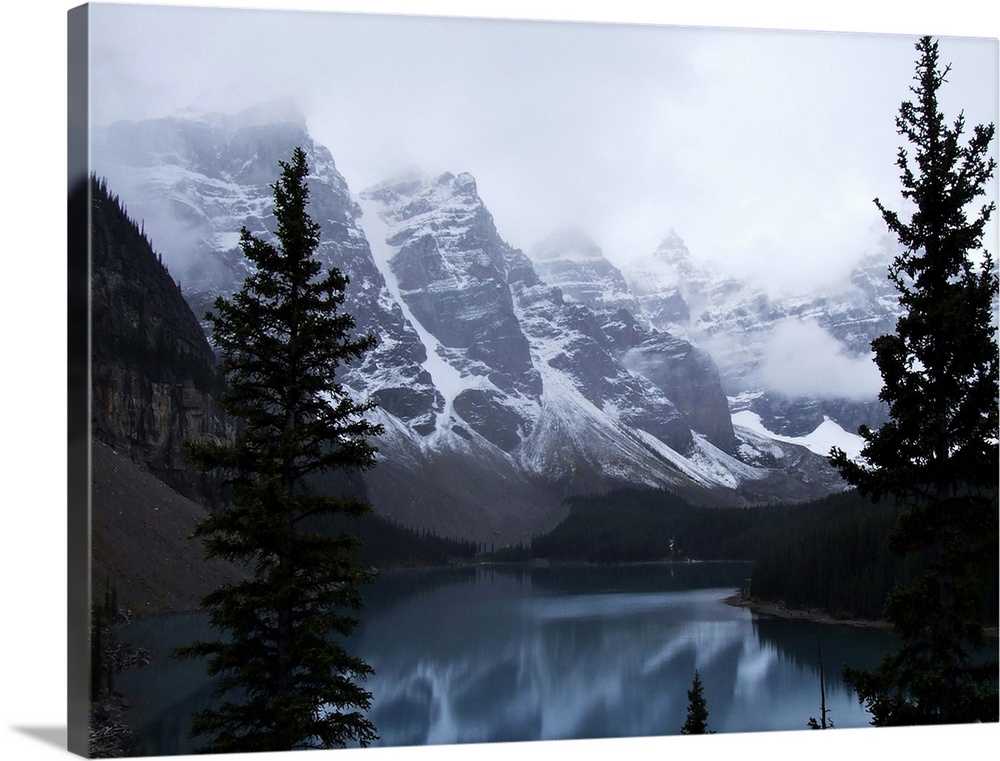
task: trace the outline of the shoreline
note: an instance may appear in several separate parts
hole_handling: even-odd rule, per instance
[[[724,598],[723,602],[734,607],[746,608],[755,613],[793,620],[802,620],[816,623],[844,625],[862,628],[875,628],[888,630],[892,628],[890,622],[850,618],[837,618],[819,609],[808,609],[790,608],[780,603],[745,599],[737,594]]]
[[[724,603],[734,607],[746,608],[755,613],[793,620],[801,620],[825,624],[836,624],[862,628],[876,628],[889,631],[893,628],[891,623],[883,620],[873,620],[850,618],[838,618],[818,609],[808,609],[790,608],[782,603],[743,599],[738,593],[722,599]],[[996,627],[985,627],[983,631],[986,637],[995,639],[1000,637],[1000,630]]]

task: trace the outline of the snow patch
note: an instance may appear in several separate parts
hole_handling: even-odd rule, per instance
[[[764,478],[767,474],[766,470],[746,464],[727,454],[713,445],[702,435],[694,432],[691,453],[687,456],[680,454],[648,432],[637,430],[637,435],[649,446],[686,476],[697,483],[707,487],[725,487],[735,489],[745,482]]]
[[[759,415],[749,410],[743,410],[732,415],[733,425],[743,427],[758,435],[778,441],[800,445],[821,456],[828,456],[832,447],[836,446],[844,451],[850,459],[858,460],[865,441],[859,435],[849,433],[828,417],[812,432],[802,437],[792,437],[780,435],[766,429]]]
[[[430,374],[433,386],[440,392],[445,401],[444,409],[438,413],[434,436],[446,430],[453,413],[454,400],[461,392],[470,388],[496,388],[486,377],[464,373],[447,360],[448,350],[440,342],[413,314],[402,295],[398,280],[390,264],[399,249],[387,243],[392,230],[379,214],[380,202],[363,197],[355,198],[362,210],[363,220],[362,225],[370,246],[374,262],[384,278],[388,291],[399,306],[408,324],[414,329],[425,348],[427,358],[421,366]]]

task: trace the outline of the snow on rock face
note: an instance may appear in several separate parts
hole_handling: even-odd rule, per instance
[[[727,399],[722,389],[717,368],[709,355],[688,342],[665,333],[655,333],[625,353],[623,363],[630,370],[649,379],[684,413],[691,428],[703,434],[717,447],[727,452],[732,452],[735,442]]]
[[[487,366],[489,380],[502,391],[538,394],[541,385],[531,362],[527,341],[517,321],[507,280],[506,245],[497,235],[491,216],[478,196],[472,175],[446,175],[418,184],[411,180],[362,192],[362,197],[379,203],[378,213],[388,226],[386,243],[396,250],[387,263],[397,281],[399,295],[417,321],[446,348],[460,350],[471,364]]]
[[[718,289],[714,286],[718,280],[712,273],[695,265],[683,240],[672,230],[653,253],[633,260],[622,269],[623,276],[644,312],[654,326],[668,330],[686,327],[692,319],[696,309]],[[690,306],[689,299],[696,301],[696,307]],[[730,286],[726,282],[722,288]]]
[[[546,391],[552,397],[552,388],[567,388],[570,383],[574,392],[607,415],[609,423],[647,431],[681,450],[691,443],[690,427],[677,407],[661,390],[644,378],[630,373],[617,357],[596,315],[584,305],[562,301],[558,290],[539,284],[528,288],[515,286],[515,295],[520,321],[530,341],[537,366],[543,369],[543,378],[547,379]]]
[[[424,363],[447,402],[437,428],[473,433],[516,458],[531,474],[574,488],[606,488],[613,483],[672,483],[677,479],[676,466],[657,456],[650,462],[649,436],[678,453],[692,446],[692,421],[706,422],[711,415],[695,413],[701,388],[689,382],[696,377],[716,401],[722,424],[704,430],[724,450],[733,446],[727,405],[710,358],[677,339],[670,351],[651,356],[646,365],[659,373],[634,373],[622,361],[623,351],[652,336],[618,303],[613,311],[568,298],[535,270],[540,266],[501,239],[469,176],[447,174],[434,178],[409,177],[362,191],[363,225],[373,240],[373,251],[391,292],[397,295],[433,362]],[[491,347],[506,340],[474,328],[479,320],[517,332],[527,345],[530,369],[520,382],[505,383],[491,351],[476,349],[475,338]],[[589,264],[606,261],[579,236],[571,242]],[[564,250],[551,241],[547,261],[563,261]],[[679,409],[670,393],[684,400],[687,410]],[[615,288],[624,291],[624,282],[618,273]],[[695,388],[688,394],[680,387],[686,383]],[[672,476],[656,475],[664,467]],[[463,331],[462,322],[474,324]]]
[[[711,358],[686,341],[668,333],[652,329],[639,303],[630,291],[620,271],[604,258],[598,245],[578,231],[562,231],[545,240],[532,250],[541,278],[573,303],[547,309],[546,321],[550,325],[555,314],[576,310],[585,314],[591,325],[577,331],[596,340],[607,357],[619,370],[600,369],[600,362],[585,362],[581,367],[591,370],[598,368],[597,378],[592,371],[585,388],[597,387],[603,377],[618,390],[601,389],[599,396],[613,402],[619,409],[642,409],[646,419],[624,418],[633,426],[654,433],[676,448],[686,449],[692,442],[689,432],[679,432],[681,427],[701,432],[723,450],[731,451],[734,441],[726,398],[720,384],[719,374]],[[618,399],[629,386],[636,387],[627,401]],[[665,424],[669,420],[675,421],[674,430],[667,430]],[[532,309],[537,311],[539,300],[532,298]],[[658,397],[669,401],[669,408],[664,408]],[[650,425],[651,418],[659,423],[655,428]],[[555,359],[569,365],[564,356]]]
[[[583,304],[598,312],[616,312],[622,308],[635,315],[641,311],[620,270],[605,258],[598,244],[578,230],[564,230],[550,236],[534,246],[529,252],[539,276],[549,285],[559,288],[565,297]]]
[[[425,350],[374,263],[365,235],[357,224],[361,213],[327,148],[314,143],[301,120],[267,122],[269,115],[256,112],[231,117],[208,114],[189,114],[184,118],[118,123],[94,130],[93,167],[125,201],[134,217],[144,220],[145,229],[172,274],[180,279],[184,294],[199,318],[218,294],[227,295],[239,288],[251,268],[237,243],[242,227],[267,240],[274,226],[272,187],[280,173],[279,161],[287,161],[296,145],[305,150],[310,168],[308,212],[320,226],[321,236],[317,257],[328,267],[337,267],[350,277],[344,308],[354,317],[358,334],[375,333],[380,343],[357,365],[344,369],[343,381],[351,388],[372,398],[401,418],[422,429],[433,424],[435,408],[442,403],[423,366]]]
[[[500,239],[469,175],[445,176],[387,184],[361,193],[365,216],[379,218],[372,226],[382,241],[373,244],[391,290],[397,292],[416,330],[422,335],[429,356],[438,357],[450,370],[439,368],[438,375],[450,374],[446,403],[472,430],[508,452],[528,442],[548,397],[542,378],[559,371],[589,403],[614,412],[614,421],[648,428],[682,447],[690,442],[690,433],[670,401],[654,387],[632,376],[613,356],[598,319],[588,307],[563,301],[560,294],[540,281],[529,260]],[[601,449],[586,453],[583,458],[600,459]]]
[[[826,418],[810,432],[802,436],[786,436],[772,432],[766,428],[759,415],[748,410],[733,414],[733,423],[758,435],[775,441],[796,444],[805,447],[811,451],[825,457],[829,455],[832,448],[837,447],[841,449],[852,459],[857,459],[865,442],[859,435],[847,432],[832,420]]]
[[[410,177],[385,183],[353,197],[327,149],[313,142],[300,119],[254,115],[238,119],[203,116],[114,125],[95,133],[95,167],[144,226],[198,314],[218,295],[233,293],[250,269],[237,244],[241,227],[266,238],[273,226],[271,186],[295,145],[304,147],[311,167],[309,212],[321,227],[320,259],[350,276],[345,305],[360,333],[377,335],[378,345],[358,362],[342,370],[341,380],[351,393],[375,400],[386,433],[379,440],[379,465],[363,477],[376,510],[414,526],[478,540],[521,541],[552,527],[563,514],[562,499],[572,494],[639,485],[676,489],[695,501],[746,503],[747,499],[818,496],[838,487],[815,474],[823,460],[791,442],[778,442],[732,426],[719,372],[709,355],[683,336],[654,327],[639,294],[586,238],[553,239],[537,263],[502,240],[470,174]],[[682,273],[687,272],[678,237],[670,249]],[[705,279],[702,293],[715,287]]]
[[[776,431],[797,436],[815,427],[825,415],[851,431],[863,423],[875,428],[885,422],[887,411],[877,400],[877,372],[871,365],[870,343],[875,337],[892,332],[899,309],[897,296],[885,273],[892,254],[888,243],[866,255],[844,283],[832,283],[826,291],[775,296],[748,282],[725,276],[711,263],[696,263],[679,236],[672,232],[653,253],[629,263],[622,271],[651,325],[684,336],[711,355],[719,367],[722,384],[729,396],[746,396],[748,405]],[[816,340],[795,340],[808,335]]]

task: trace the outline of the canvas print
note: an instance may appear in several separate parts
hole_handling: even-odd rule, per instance
[[[70,750],[91,757],[411,746],[997,722],[997,39],[851,34],[94,3],[70,11],[70,216],[82,233],[70,241]]]

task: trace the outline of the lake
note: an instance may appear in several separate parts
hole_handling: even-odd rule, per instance
[[[367,660],[377,672],[367,685],[373,694],[372,720],[386,746],[679,734],[687,713],[687,694],[696,668],[700,673],[709,714],[708,728],[721,733],[805,729],[810,717],[820,718],[820,652],[825,669],[828,716],[837,728],[868,726],[870,717],[839,677],[842,666],[870,667],[895,644],[887,631],[760,616],[724,603],[751,573],[749,563],[696,563],[627,565],[480,566],[388,572],[367,589],[363,622],[350,640],[349,650]],[[118,675],[116,685],[131,703],[129,720],[137,736],[132,753],[149,755],[191,753],[197,745],[187,738],[190,714],[211,701],[211,687],[199,662],[177,662],[164,656],[177,644],[212,635],[202,614],[146,617],[133,623],[122,638],[151,650],[155,661],[145,668]]]

